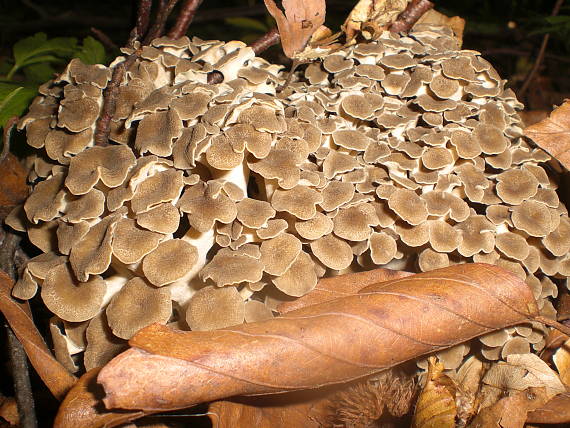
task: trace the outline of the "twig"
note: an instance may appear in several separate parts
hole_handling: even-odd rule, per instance
[[[261,37],[253,42],[250,46],[252,48],[256,55],[258,55],[270,47],[280,42],[280,35],[276,26],[272,28],[266,34]]]
[[[561,323],[550,319],[543,316],[535,316],[534,320],[551,327],[555,329],[568,336],[570,336],[570,326],[566,325],[565,323]]]
[[[101,42],[103,45],[112,50],[118,50],[119,48],[110,38],[110,37],[100,30],[94,27],[91,27],[90,30]]]
[[[201,4],[203,0],[186,0],[179,13],[175,24],[168,33],[167,36],[173,39],[177,39],[185,35],[195,15],[197,10]]]
[[[154,23],[144,38],[143,45],[148,45],[154,39],[161,36],[163,34],[166,21],[172,10],[178,1],[179,0],[168,0],[167,2],[161,1]]]
[[[49,16],[49,15],[41,6],[37,5],[30,0],[21,0],[21,3],[33,10],[42,18],[45,18]]]
[[[417,22],[422,15],[430,9],[434,7],[434,5],[431,1],[427,0],[412,0],[405,9],[392,24],[388,29],[393,32],[398,32],[407,31],[411,29],[413,25]]]
[[[533,67],[527,76],[518,94],[520,98],[526,93],[531,84],[534,79],[537,72],[544,58],[546,50],[550,36],[550,32],[544,35],[539,52],[537,58]],[[565,0],[557,0],[553,9],[550,16],[556,16],[558,13],[564,1]]]
[[[134,42],[143,38],[147,32],[150,20],[150,14],[152,6],[152,0],[139,0],[135,25],[130,34],[129,39],[126,46],[133,47]]]
[[[5,324],[7,335],[8,347],[11,369],[14,385],[15,395],[19,417],[19,426],[22,428],[36,428],[38,425],[35,413],[35,407],[30,380],[26,355],[21,344],[16,337],[9,326]]]
[[[11,133],[12,129],[19,119],[19,116],[13,116],[9,118],[4,127],[3,138],[3,144],[2,151],[0,154],[0,164],[5,160],[8,155],[10,148],[10,141]]]

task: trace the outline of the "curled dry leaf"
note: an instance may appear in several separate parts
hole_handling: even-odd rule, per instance
[[[13,154],[8,153],[6,157],[0,164],[0,171],[3,171],[0,175],[0,221],[3,220],[14,206],[24,201],[28,194],[28,188],[26,184],[26,177],[27,173],[25,169]]]
[[[570,338],[555,352],[553,357],[553,361],[557,369],[561,380],[566,386],[570,388]]]
[[[311,37],[319,28],[324,23],[326,8],[325,0],[283,0],[282,3],[284,10],[284,14],[273,0],[264,0],[266,6],[269,12],[276,20],[284,53],[291,58],[302,51]]]
[[[444,365],[437,361],[435,357],[429,357],[428,364],[427,382],[418,398],[411,428],[454,428],[457,412],[456,401],[456,388],[454,383],[450,377],[443,373]]]
[[[294,310],[317,304],[328,302],[338,298],[345,297],[356,294],[362,289],[368,286],[382,282],[388,281],[413,275],[413,273],[402,271],[398,271],[381,268],[378,269],[333,277],[329,277],[321,279],[313,290],[300,298],[280,304],[277,309],[280,314],[284,314]]]
[[[119,425],[144,416],[146,412],[133,412],[117,411],[111,412],[105,411],[101,405],[101,400],[104,394],[101,387],[95,380],[101,368],[95,368],[84,374],[76,383],[66,396],[60,406],[58,413],[54,422],[54,428],[75,428],[79,427],[84,428],[110,427]]]
[[[541,148],[558,160],[566,169],[570,169],[570,101],[565,101],[562,105],[554,110],[549,117],[536,124],[529,126],[524,130],[524,134],[531,139]]]
[[[22,344],[27,355],[32,365],[47,387],[58,400],[61,400],[77,379],[63,367],[54,357],[49,350],[42,337],[35,326],[27,304],[18,303],[11,298],[10,294],[13,283],[9,277],[2,271],[0,271],[0,310],[3,314],[17,337]]]
[[[526,422],[529,423],[542,424],[557,424],[570,423],[570,393],[563,393],[557,395],[545,404],[537,409],[532,411],[528,414]]]
[[[482,264],[463,264],[369,286],[356,295],[297,310],[267,321],[205,332],[181,332],[159,325],[152,325],[140,331],[130,341],[131,349],[119,355],[100,371],[98,380],[106,390],[105,404],[109,408],[167,410],[187,407],[194,404],[236,395],[265,394],[317,387],[345,382],[375,373],[421,355],[449,347],[485,333],[519,323],[537,315],[537,307],[530,288],[515,275],[495,266]]]
[[[409,0],[360,0],[350,13],[342,27],[346,34],[347,42],[353,40],[360,31],[367,25],[371,23],[377,28],[387,28],[391,23],[395,21],[399,14],[405,10]]]

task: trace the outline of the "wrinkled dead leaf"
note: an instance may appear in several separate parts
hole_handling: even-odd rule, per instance
[[[527,413],[544,405],[548,400],[548,395],[545,388],[530,388],[526,390],[516,392],[509,396],[503,398],[492,406],[482,409],[475,418],[468,428],[523,428],[527,419]]]
[[[276,20],[284,53],[290,58],[294,58],[296,54],[300,53],[304,48],[313,34],[319,29],[324,22],[326,9],[326,5],[325,0],[283,0],[282,5],[284,9],[284,14],[273,0],[263,0],[269,12]]]
[[[398,271],[381,268],[373,270],[338,276],[321,279],[313,290],[307,294],[295,300],[280,304],[277,309],[280,314],[284,314],[291,311],[313,305],[328,302],[337,298],[350,296],[356,294],[362,289],[371,285],[413,275],[413,273],[402,271]]]
[[[23,202],[28,194],[28,188],[26,184],[26,178],[27,174],[25,169],[15,156],[9,153],[5,159],[0,163],[0,223],[15,206]]]
[[[564,393],[556,396],[542,406],[529,413],[527,419],[527,423],[561,424],[566,423],[570,423],[570,393]]]
[[[11,280],[4,272],[0,271],[0,310],[4,315],[10,326],[21,343],[31,363],[48,388],[57,399],[61,400],[77,379],[65,369],[54,357],[49,350],[42,337],[35,326],[28,308],[26,304],[18,303],[12,299],[10,294],[13,283]]]
[[[363,28],[371,26],[376,28],[380,31],[383,28],[387,28],[406,8],[409,0],[360,0],[350,13],[346,20],[341,28],[345,31],[346,35],[347,43],[353,40],[356,36]]]
[[[144,416],[146,412],[107,411],[102,405],[101,400],[104,395],[103,389],[95,380],[101,368],[95,368],[84,374],[76,383],[66,396],[61,404],[54,423],[54,428],[88,428],[111,427],[123,424],[130,421]]]
[[[477,412],[479,404],[477,397],[479,391],[481,387],[481,380],[487,368],[485,364],[475,356],[471,356],[465,361],[457,372],[454,379],[457,386],[457,393],[456,397],[457,409],[457,428],[465,427]]]
[[[100,371],[98,381],[103,384],[106,393],[105,404],[110,408],[168,410],[237,395],[265,394],[311,388],[348,381],[371,374],[424,354],[449,347],[493,330],[518,323],[536,315],[537,308],[530,288],[513,274],[490,264],[462,264],[367,287],[356,295],[290,312],[283,316],[259,323],[246,324],[215,331],[174,331],[165,326],[153,325],[142,330],[130,340],[131,349],[119,355]]]
[[[529,126],[524,130],[524,134],[533,140],[536,144],[555,158],[567,169],[570,169],[570,101],[565,101],[562,105],[554,110],[549,117],[536,124]]]
[[[455,37],[458,39],[460,48],[462,44],[464,29],[466,21],[462,18],[458,16],[449,17],[437,11],[430,9],[421,16],[417,22],[417,24],[427,24],[443,26],[450,28],[453,32]]]
[[[449,376],[443,373],[444,368],[443,364],[437,362],[435,357],[430,357],[428,360],[427,382],[418,398],[412,424],[412,428],[454,428],[457,411],[455,399],[456,399],[456,388],[454,383]]]
[[[4,420],[11,426],[17,427],[19,424],[19,417],[16,400],[12,397],[4,397],[0,394],[0,419]],[[0,426],[4,425],[0,420]]]
[[[554,353],[553,357],[553,361],[558,371],[561,381],[568,387],[570,387],[570,338]]]

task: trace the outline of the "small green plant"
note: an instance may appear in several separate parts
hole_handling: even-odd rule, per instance
[[[25,112],[30,103],[36,95],[38,86],[51,78],[72,58],[78,58],[86,64],[104,63],[106,58],[105,50],[102,44],[90,36],[83,39],[80,44],[76,38],[70,37],[64,37],[48,38],[45,33],[37,33],[15,43],[12,50],[12,57],[7,59],[0,67],[0,130],[2,130],[9,118],[13,116],[19,116]]]

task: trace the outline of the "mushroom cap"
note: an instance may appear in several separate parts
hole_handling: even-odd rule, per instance
[[[128,348],[128,343],[124,340],[120,339],[113,335],[108,324],[105,311],[102,311],[91,319],[86,330],[86,336],[87,344],[84,355],[84,363],[86,370],[90,370],[94,368],[103,366],[117,355]]]
[[[276,212],[268,202],[247,198],[246,198],[237,203],[237,218],[243,225],[254,229],[258,229],[265,226],[268,220],[274,216]]]
[[[138,262],[146,255],[155,249],[164,237],[162,234],[139,228],[136,224],[135,220],[128,218],[122,218],[117,224],[111,246],[113,255],[120,261],[126,264],[130,264]]]
[[[426,202],[417,195],[414,191],[407,189],[402,189],[398,188],[388,197],[388,205],[398,216],[411,225],[418,225],[427,219],[428,214]]]
[[[198,249],[193,245],[181,239],[172,239],[161,242],[154,250],[144,257],[142,264],[142,270],[146,278],[154,285],[160,287],[173,282],[185,276],[194,266],[198,260]]]
[[[200,271],[200,276],[204,281],[211,280],[219,287],[231,285],[236,285],[244,282],[253,283],[260,281],[263,275],[263,263],[256,258],[249,255],[241,251],[235,251],[227,249],[225,250],[220,250],[204,268]]]
[[[88,281],[84,282],[78,282],[73,276],[70,266],[66,263],[57,266],[50,270],[43,283],[41,290],[42,299],[49,310],[64,320],[74,322],[86,321],[92,318],[100,311],[103,304],[103,300],[107,289],[105,281],[100,276],[95,276]]]
[[[301,251],[302,245],[300,240],[292,234],[287,233],[283,233],[276,237],[263,241],[260,247],[261,255],[261,259],[260,260],[264,267],[265,272],[278,276],[283,275],[291,266],[295,261]]]
[[[271,203],[272,207],[277,211],[285,211],[290,213],[301,220],[306,220],[310,219],[316,215],[316,205],[324,201],[320,193],[316,190],[307,186],[303,186],[299,185],[289,190],[283,190],[277,189],[272,196]]]
[[[186,313],[186,321],[191,329],[197,331],[212,330],[219,329],[243,323],[245,318],[245,303],[235,287],[226,287],[220,288],[211,286],[207,286],[197,291],[190,299]]]
[[[317,277],[312,258],[305,252],[301,251],[286,272],[277,278],[274,278],[272,281],[279,290],[290,296],[299,297],[304,295],[313,290],[317,283]]]
[[[352,263],[354,256],[350,245],[343,240],[331,234],[329,234],[310,243],[310,247],[314,256],[327,267],[334,270],[341,270],[347,268]]]
[[[273,312],[262,302],[255,300],[250,300],[245,303],[245,321],[248,323],[259,322],[268,320],[274,317]]]
[[[120,338],[129,339],[139,330],[153,323],[165,324],[171,316],[172,311],[172,307],[169,290],[165,288],[157,288],[150,285],[144,281],[144,279],[135,277],[129,280],[111,300],[106,309],[106,314],[108,323],[114,335]]]

